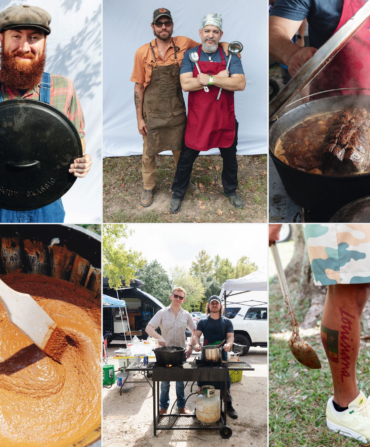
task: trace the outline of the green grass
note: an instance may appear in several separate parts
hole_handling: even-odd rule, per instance
[[[303,337],[317,352],[322,363],[322,370],[309,370],[296,361],[291,353],[286,340],[281,340],[271,337],[272,334],[284,332],[291,329],[283,304],[283,300],[275,280],[270,283],[270,338],[269,355],[270,381],[270,440],[269,447],[295,447],[299,446],[316,447],[350,447],[364,445],[356,441],[336,434],[327,429],[325,413],[327,400],[332,396],[333,388],[329,366],[325,353],[318,336]],[[359,384],[359,388],[368,395],[370,391],[370,351],[362,348],[359,358],[357,371]],[[298,320],[302,322],[303,316],[307,310],[303,307],[296,309]],[[293,301],[297,292],[292,285],[292,295]]]

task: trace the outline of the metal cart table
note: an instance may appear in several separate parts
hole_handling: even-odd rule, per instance
[[[125,371],[152,371],[153,389],[153,426],[154,436],[156,436],[158,430],[218,430],[222,438],[228,439],[232,434],[231,428],[226,425],[225,396],[226,398],[228,370],[243,371],[252,371],[255,369],[245,362],[230,362],[219,365],[209,365],[201,364],[195,362],[186,362],[182,366],[168,367],[157,366],[156,363],[149,363],[147,366],[142,363],[136,363],[129,366]],[[197,419],[195,414],[186,415],[178,414],[173,414],[159,415],[159,381],[197,381],[224,382],[224,390],[220,390],[220,403],[221,417],[215,424],[203,424]]]

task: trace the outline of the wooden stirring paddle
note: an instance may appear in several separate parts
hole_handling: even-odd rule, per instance
[[[59,362],[61,356],[64,351],[67,344],[64,333],[42,308],[36,302],[30,295],[18,292],[7,286],[4,282],[0,280],[0,300],[4,305],[8,314],[9,320],[24,334],[35,344],[48,355]]]

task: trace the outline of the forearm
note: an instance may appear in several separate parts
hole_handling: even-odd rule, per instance
[[[185,80],[181,80],[181,86],[184,92],[191,92],[198,91],[203,89],[203,86],[199,85],[199,84],[196,77],[195,79],[194,77],[192,78],[186,78]]]
[[[158,340],[159,339],[161,338],[161,335],[157,333],[155,329],[150,325],[147,325],[146,329],[145,330],[148,335]]]
[[[233,91],[241,91],[245,89],[245,78],[243,77],[218,77],[217,75],[213,77],[213,85],[217,87],[223,88],[224,90]]]
[[[195,333],[193,336],[193,344],[196,345],[200,344],[200,337],[198,337]]]
[[[84,138],[81,138],[82,150],[83,154],[85,153],[86,149],[86,143]]]
[[[226,343],[230,345],[231,346],[234,342],[234,334],[232,333],[233,334],[229,334],[227,337]]]
[[[144,92],[144,88],[143,84],[141,84],[135,83],[134,92],[134,97],[136,112],[137,118],[138,120],[143,119],[143,106]]]
[[[288,66],[289,59],[301,48],[292,42],[290,37],[284,29],[277,25],[270,25],[269,30],[269,47],[270,57],[275,61],[282,64]]]

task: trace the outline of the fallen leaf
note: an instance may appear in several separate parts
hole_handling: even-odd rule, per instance
[[[126,185],[123,183],[122,182],[121,187],[124,187]]]
[[[218,165],[215,166],[216,171],[219,171],[220,170],[220,166]]]
[[[139,206],[138,209],[143,209],[144,207],[143,206]]]
[[[212,171],[213,168],[210,166],[207,168]]]
[[[216,214],[219,216],[221,216],[223,213],[224,212],[219,209]]]
[[[204,206],[200,206],[200,209],[205,210],[207,208]]]

